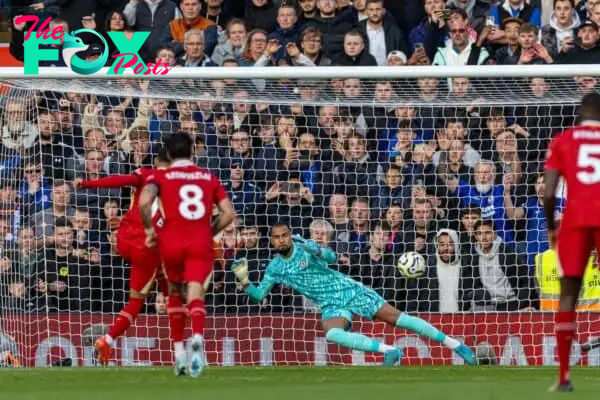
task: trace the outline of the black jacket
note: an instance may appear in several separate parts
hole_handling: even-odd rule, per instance
[[[406,37],[398,27],[384,18],[383,21],[383,25],[385,40],[387,54],[388,53],[393,50],[399,50],[408,56],[408,50]],[[369,41],[367,31],[367,24],[368,20],[364,20],[359,23],[359,28],[364,38],[365,42],[365,48],[368,52],[369,46]]]
[[[572,49],[566,54],[561,52],[557,57],[554,63],[563,64],[600,64],[600,46],[597,45],[596,47],[587,50],[578,46]]]
[[[378,66],[377,62],[374,57],[370,54],[366,48],[357,56],[353,57],[349,56],[343,52],[334,57],[331,63],[336,66]]]
[[[312,20],[307,22],[304,27],[312,26],[320,30],[324,37],[323,47],[323,51],[328,57],[333,59],[335,55],[343,53],[343,47],[344,37],[346,33],[354,29],[358,26],[358,15],[356,9],[352,7],[347,8],[337,12],[333,18],[322,18],[319,14]]]
[[[249,0],[245,10],[244,22],[245,20],[248,32],[252,31],[254,29],[262,29],[269,33],[276,29],[277,9],[274,5],[272,0],[267,0],[266,4],[261,7],[257,7]]]

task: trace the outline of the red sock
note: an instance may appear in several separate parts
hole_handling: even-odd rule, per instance
[[[185,327],[186,322],[186,318],[185,309],[182,302],[181,296],[177,295],[172,295],[168,297],[167,306],[167,312],[169,317],[170,333],[171,339],[174,343],[183,341],[183,335]]]
[[[203,335],[204,331],[204,325],[206,316],[206,312],[204,300],[196,299],[190,302],[187,306],[189,313],[191,317],[192,333],[197,334]]]
[[[161,275],[156,278],[158,284],[159,290],[165,297],[165,298],[168,297],[168,282],[164,275]]]
[[[134,298],[130,298],[126,306],[122,309],[109,329],[108,334],[112,339],[115,339],[122,335],[133,323],[140,312],[144,304],[144,299]]]
[[[558,311],[555,315],[555,330],[557,341],[559,361],[559,383],[564,383],[570,380],[570,355],[572,342],[575,336],[576,324],[576,313],[573,311]]]

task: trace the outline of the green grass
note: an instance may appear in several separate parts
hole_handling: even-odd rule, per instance
[[[374,367],[252,368],[224,368],[210,367],[200,379],[176,378],[170,368],[87,368],[0,370],[0,399],[79,400],[129,400],[142,399],[177,400],[192,399],[207,400],[252,399],[269,400],[382,400],[391,399],[414,400],[486,400],[490,399],[527,400],[562,398],[566,397],[579,400],[596,399],[600,396],[600,369],[587,368],[575,369],[572,373],[576,391],[571,394],[545,392],[556,376],[556,368],[514,368],[488,367],[466,368],[403,367],[388,369]]]

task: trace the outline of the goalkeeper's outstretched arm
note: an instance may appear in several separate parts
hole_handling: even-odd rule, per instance
[[[294,235],[292,238],[295,243],[302,247],[310,254],[314,256],[319,258],[329,264],[334,264],[337,260],[337,256],[335,252],[331,249],[327,247],[324,247],[312,240],[308,240],[303,238],[299,235]]]
[[[273,277],[268,266],[262,281],[257,286],[250,282],[248,278],[248,272],[247,261],[245,258],[237,260],[232,264],[231,269],[249,297],[256,302],[261,302],[271,290],[272,288],[277,282]]]

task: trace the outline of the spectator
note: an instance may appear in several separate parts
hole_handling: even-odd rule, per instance
[[[490,311],[494,312],[531,310],[537,306],[537,296],[534,283],[525,260],[520,257],[497,236],[493,221],[484,220],[476,224],[475,229],[477,242],[472,264],[474,271],[475,284],[473,293],[474,311]]]
[[[406,40],[400,29],[395,25],[395,21],[389,18],[385,18],[385,10],[383,7],[383,0],[367,0],[367,5],[366,7],[368,18],[360,22],[359,24],[362,35],[366,38],[366,46],[369,52],[375,59],[378,66],[386,66],[388,54],[392,51],[400,51],[405,55],[408,53]]]
[[[178,62],[185,67],[206,67],[217,66],[217,64],[212,61],[211,58],[206,55],[204,51],[204,34],[201,30],[192,29],[185,32],[183,46],[185,53]]]
[[[487,16],[490,11],[490,2],[483,0],[450,0],[449,5],[450,10],[454,9],[463,10],[467,15],[470,27],[475,30],[479,34],[481,34],[486,24],[486,20]]]
[[[242,159],[235,158],[231,161],[230,166],[229,179],[223,183],[225,188],[229,193],[232,203],[238,215],[244,217],[252,217],[262,214],[262,206],[264,203],[264,192],[252,183],[247,181],[245,178],[244,163]]]
[[[243,20],[233,19],[227,24],[226,35],[220,36],[219,43],[215,48],[211,56],[212,61],[218,65],[222,66],[225,60],[234,59],[239,59],[244,51],[244,46],[246,42],[247,36],[246,26]],[[223,42],[221,38],[225,39]]]
[[[288,45],[297,43],[299,38],[298,18],[297,20],[296,8],[290,5],[284,4],[278,8],[275,30],[268,35],[268,40],[276,40],[281,47],[274,55],[276,60],[280,60],[286,56],[286,49]]]
[[[375,210],[376,214],[380,216],[389,208],[391,204],[396,203],[400,204],[403,198],[406,194],[403,183],[404,179],[400,168],[393,164],[388,166],[384,176],[383,184],[377,184],[370,187],[370,192],[369,196],[372,202],[372,206],[371,208]]]
[[[161,46],[157,49],[156,53],[155,62],[158,63],[159,61],[163,64],[168,64],[168,66],[175,66],[177,62],[176,54],[174,49],[170,46],[166,45],[167,46]]]
[[[182,18],[172,19],[164,30],[162,44],[172,46],[175,50],[177,55],[181,55],[184,51],[183,46],[184,36],[187,31],[194,30],[199,30],[204,32],[204,49],[207,54],[211,54],[217,43],[218,34],[217,33],[217,25],[210,20],[201,15],[202,4],[200,0],[180,0],[180,5]]]
[[[104,27],[106,32],[124,32],[133,29],[128,23],[127,18],[123,12],[114,10],[106,14],[105,27]],[[107,42],[109,51],[109,63],[111,63],[110,56],[119,54],[120,52],[115,44],[112,40],[109,35],[104,35]],[[143,52],[144,45],[142,46],[141,52]],[[126,7],[130,5],[129,2]],[[152,30],[150,34],[154,33]],[[147,43],[148,41],[151,39],[147,39]],[[146,59],[141,55],[143,59]]]
[[[460,213],[460,238],[461,252],[464,254],[473,254],[473,247],[476,241],[475,236],[475,226],[477,222],[482,220],[482,213],[480,208],[476,206],[469,206],[462,209]]]
[[[444,127],[437,132],[436,138],[439,151],[436,152],[433,156],[433,162],[435,165],[439,165],[442,152],[449,150],[452,142],[458,140],[463,144],[463,149],[464,153],[462,158],[465,166],[473,168],[481,159],[480,153],[473,148],[469,143],[465,143],[465,141],[469,136],[467,123],[466,119],[459,117],[449,117],[444,119]]]
[[[413,54],[417,47],[423,47],[427,55],[431,60],[435,55],[436,47],[442,44],[437,42],[438,35],[437,31],[446,27],[446,21],[443,16],[444,2],[443,0],[425,0],[424,5],[424,10],[426,14],[425,18],[414,27],[411,29],[408,40],[409,54]],[[432,39],[436,40],[435,43]]]
[[[47,179],[43,177],[42,170],[42,166],[40,160],[36,158],[27,159],[23,164],[23,171],[25,179],[19,193],[23,204],[23,212],[26,217],[32,216],[36,213],[50,207],[51,188]]]
[[[255,29],[248,34],[247,38],[242,55],[239,59],[240,66],[252,66],[262,57],[265,52],[267,48],[267,32],[263,30],[259,29]],[[278,50],[278,49],[266,55],[269,57]]]
[[[37,265],[41,258],[37,243],[34,228],[30,226],[23,226],[19,231],[17,243],[18,246],[15,265],[16,265],[15,271],[24,276],[29,277],[36,272]]]
[[[297,176],[291,175],[287,181],[279,181],[272,185],[266,193],[265,199],[267,203],[267,215],[269,219],[269,225],[273,225],[276,220],[281,221],[285,221],[292,229],[296,233],[304,235],[308,235],[308,228],[312,218],[320,216],[318,215],[319,208],[313,206],[314,201],[314,197],[309,188],[305,187],[300,181]]]
[[[473,284],[472,268],[469,262],[469,257],[462,251],[460,240],[456,231],[448,229],[442,229],[437,232],[435,240],[435,257],[429,257],[428,279],[431,279],[430,286],[435,289],[436,293],[431,297],[434,302],[436,299],[439,304],[439,312],[444,313],[454,313],[468,311],[471,305],[467,300],[468,292],[472,290]]]
[[[456,10],[448,22],[448,28],[450,35],[450,41],[443,47],[438,48],[433,60],[433,65],[447,65],[451,66],[464,65],[481,65],[486,61],[489,55],[487,51],[482,45],[490,30],[489,26],[485,28],[477,41],[473,40],[469,34],[469,21],[466,13],[461,10]]]
[[[313,20],[317,15],[317,0],[298,0],[299,10],[300,8],[300,14],[298,19],[301,27],[303,27],[309,22]],[[365,0],[358,0],[363,1]]]
[[[50,180],[57,179],[72,179],[75,168],[75,152],[73,148],[62,143],[61,137],[57,132],[57,122],[54,114],[48,111],[41,111],[38,115],[39,144],[41,152],[41,158],[43,169],[44,177]]]
[[[20,61],[24,61],[24,44],[25,32],[29,31],[29,26],[27,23],[15,24],[13,19],[12,37],[9,46],[9,50],[11,55]],[[58,49],[58,60],[39,60],[39,67],[66,67],[67,65],[63,59],[62,50],[64,43],[64,34],[60,39],[58,44],[51,44],[49,45],[43,44],[38,47],[41,49]],[[56,29],[62,29],[63,32],[71,32],[69,23],[65,19],[58,17],[54,17],[50,22],[48,26],[50,33]]]
[[[554,0],[554,9],[550,18],[549,24],[543,26],[540,32],[541,37],[540,42],[549,52],[554,59],[565,45],[567,47],[575,45],[575,34],[577,29],[581,24],[578,14],[575,12],[573,0]]]
[[[244,17],[247,27],[251,31],[257,29],[263,30],[267,33],[272,32],[275,28],[275,23],[277,18],[278,12],[272,0],[248,0],[246,7]]]
[[[503,0],[500,4],[490,7],[490,16],[494,17],[496,26],[501,25],[506,18],[518,18],[539,28],[541,27],[541,9],[535,6],[536,3],[525,0]],[[499,36],[502,36],[502,32],[499,32]]]
[[[129,267],[125,260],[120,256],[117,246],[117,240],[118,230],[114,230],[108,234],[108,241],[110,245],[108,252],[103,253],[100,262],[101,267],[99,275],[101,284],[100,288],[101,312],[106,313],[118,313],[126,303],[126,294],[129,290],[128,284],[129,278]]]
[[[357,31],[350,31],[344,36],[343,47],[343,53],[340,53],[332,59],[334,65],[347,66],[377,66],[377,60],[366,50],[364,40],[361,34]],[[330,0],[320,0],[323,1],[332,1]]]
[[[322,32],[324,40],[323,47],[324,52],[329,58],[334,59],[339,54],[344,53],[345,43],[345,35],[357,27],[358,19],[356,9],[349,7],[336,12],[335,0],[317,0],[317,6],[320,13],[313,20],[308,22],[306,26],[313,26]]]
[[[385,251],[392,254],[400,254],[404,253],[406,249],[403,211],[401,202],[392,202],[384,213],[383,217],[385,218],[385,230],[389,232],[388,240],[386,243]]]
[[[77,206],[85,206],[89,207],[93,217],[95,217],[99,214],[101,205],[104,199],[109,198],[118,197],[119,192],[118,189],[98,188],[91,188],[89,189],[80,189],[75,192],[75,202]],[[105,176],[102,166],[105,158],[103,153],[101,151],[91,150],[86,153],[85,158],[85,165],[84,170],[80,177],[84,179],[98,179]]]
[[[481,160],[475,167],[474,186],[467,182],[459,181],[455,178],[441,177],[447,182],[450,194],[459,198],[462,207],[473,206],[481,207],[483,219],[493,219],[499,230],[500,237],[507,243],[513,243],[512,225],[507,220],[507,216],[504,207],[504,189],[502,184],[494,184],[497,174],[496,167],[493,162],[486,160]]]
[[[328,220],[333,228],[333,248],[336,249],[340,246],[340,243],[346,242],[348,238],[349,219],[348,218],[348,205],[346,196],[342,194],[334,194],[329,197],[328,212]]]
[[[56,219],[64,217],[70,218],[75,214],[75,209],[70,205],[71,201],[71,187],[65,180],[55,180],[52,186],[51,196],[50,194],[51,206],[39,211],[32,216],[30,225],[35,229],[35,238],[44,238],[51,241],[54,230],[54,224]]]
[[[93,226],[89,210],[84,207],[80,207],[75,210],[75,213],[71,219],[73,230],[74,241],[73,246],[73,254],[84,259],[90,259],[91,255],[94,251],[99,251],[100,247],[100,234],[98,226]]]
[[[331,59],[324,55],[322,51],[322,44],[324,40],[323,35],[318,29],[309,26],[308,28],[304,29],[300,35],[300,44],[302,52],[297,55],[290,54],[290,49],[288,49],[288,53],[292,59],[292,60],[295,65],[317,66],[326,66],[331,65]],[[296,50],[292,46],[292,51]]]
[[[503,39],[506,43],[496,50],[494,57],[497,65],[514,65],[518,63],[521,51],[520,44],[520,28],[523,23],[523,21],[517,18],[510,17],[503,20],[502,23],[504,35]]]
[[[224,30],[232,19],[233,18],[228,12],[228,11],[223,9],[223,4],[225,0],[205,0],[206,7],[207,5],[205,14],[206,18],[212,21],[217,25],[219,30]]]
[[[557,57],[557,63],[568,64],[595,64],[600,63],[600,46],[598,46],[599,37],[599,29],[597,23],[592,21],[584,21],[577,31],[577,40],[573,41],[565,40],[561,51]],[[600,2],[597,7],[600,11]]]
[[[438,164],[441,171],[442,175],[447,173],[456,177],[456,178],[465,182],[472,182],[473,174],[473,169],[465,163],[465,149],[466,145],[459,139],[451,140],[447,150],[439,152],[439,159]]]
[[[92,288],[98,285],[93,283],[95,277],[89,263],[85,260],[73,255],[73,231],[72,226],[66,218],[58,218],[55,223],[55,244],[45,249],[44,256],[38,265],[34,282],[36,282],[33,294],[38,301],[41,307],[40,311],[53,313],[62,312],[92,312]]]
[[[521,50],[520,55],[518,60],[518,64],[553,64],[553,59],[547,49],[538,42],[538,35],[539,29],[534,25],[529,23],[525,23],[521,25],[519,32],[519,41]]]
[[[350,258],[364,252],[368,244],[368,235],[370,228],[370,216],[369,201],[365,198],[357,198],[352,203],[350,213],[350,222],[348,230],[347,240],[342,243],[338,243],[337,252],[346,257]]]
[[[344,150],[344,160],[335,164],[332,173],[333,185],[335,185],[337,191],[342,191],[348,196],[352,197],[356,196],[361,197],[368,195],[369,188],[373,183],[373,178],[377,171],[377,163],[371,160],[369,154],[366,149],[366,144],[364,138],[358,134],[354,134],[345,141]]]
[[[496,168],[502,175],[506,176],[510,173],[514,184],[521,182],[523,170],[523,164],[520,158],[517,146],[517,137],[513,131],[508,129],[496,137],[495,144],[496,153],[495,154]]]
[[[11,150],[31,149],[35,144],[39,134],[37,127],[33,124],[27,121],[27,110],[24,102],[10,99],[5,102],[2,117],[2,145]]]
[[[522,203],[515,207],[511,190],[514,183],[514,176],[510,174],[505,175],[504,182],[504,206],[507,216],[515,221],[525,219],[526,223],[526,234],[528,265],[532,268],[535,264],[535,259],[536,255],[545,251],[550,247],[547,236],[546,221],[544,216],[543,199],[545,188],[544,175],[540,173],[535,176],[534,187],[534,195],[530,196]],[[561,214],[564,208],[564,200],[557,197],[557,214],[555,217],[556,221],[561,219]]]

